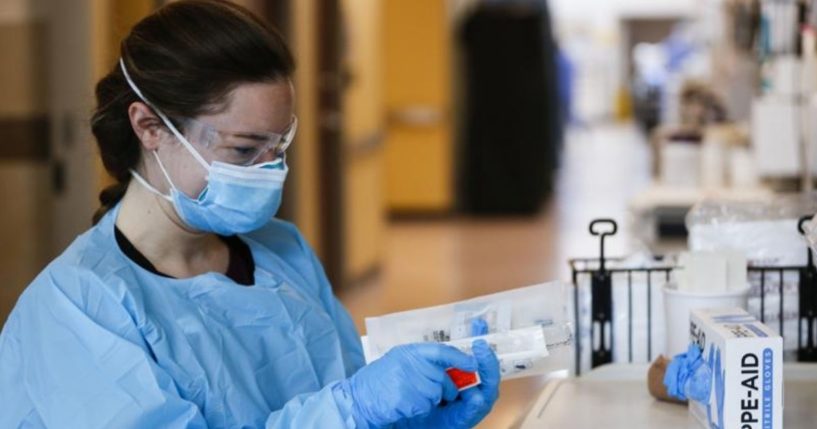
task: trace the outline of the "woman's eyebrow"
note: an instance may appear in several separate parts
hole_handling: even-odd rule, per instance
[[[240,138],[244,138],[247,139],[261,141],[266,140],[270,139],[268,138],[270,137],[262,133],[244,132],[239,132],[237,133],[233,133],[233,136]]]

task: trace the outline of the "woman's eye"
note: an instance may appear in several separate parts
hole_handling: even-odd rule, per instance
[[[235,154],[242,156],[246,156],[251,155],[255,152],[255,148],[253,147],[233,147],[232,149]]]

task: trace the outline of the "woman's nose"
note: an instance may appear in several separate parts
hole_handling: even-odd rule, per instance
[[[262,163],[276,161],[280,156],[277,152],[277,151],[270,149],[263,153],[256,161],[256,163]]]

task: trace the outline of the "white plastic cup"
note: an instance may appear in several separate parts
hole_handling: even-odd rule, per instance
[[[692,141],[669,141],[664,144],[661,153],[661,180],[664,185],[679,188],[698,188],[700,185],[701,167],[701,146],[700,142]]]
[[[674,283],[668,283],[663,288],[664,294],[666,330],[666,356],[670,358],[687,350],[690,340],[690,315],[692,310],[697,309],[720,308],[729,308],[738,307],[748,309],[748,294],[750,289],[748,285],[742,289],[715,293],[687,292],[678,290]]]
[[[701,157],[700,176],[701,186],[707,189],[718,189],[725,187],[726,178],[725,174],[726,170],[726,149],[724,144],[720,141],[713,139],[709,139],[701,146]]]

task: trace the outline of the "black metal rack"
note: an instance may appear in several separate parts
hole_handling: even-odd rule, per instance
[[[627,279],[628,310],[633,308],[633,273],[646,273],[647,285],[647,355],[649,360],[653,360],[652,345],[652,283],[656,276],[669,282],[672,272],[679,267],[671,264],[660,264],[664,257],[656,257],[657,266],[643,267],[623,267],[609,268],[609,262],[621,262],[622,258],[608,258],[605,253],[605,239],[618,233],[618,225],[613,219],[596,219],[589,224],[589,233],[600,238],[600,252],[598,258],[578,258],[569,260],[572,274],[575,330],[575,359],[577,375],[581,374],[582,351],[579,282],[580,276],[590,276],[591,302],[590,324],[591,368],[612,362],[614,338],[613,321],[613,274],[623,274]],[[799,304],[797,360],[803,362],[817,362],[817,329],[815,325],[817,318],[817,274],[811,249],[808,249],[808,263],[804,266],[748,266],[748,273],[758,273],[760,278],[760,319],[765,323],[766,295],[766,281],[769,276],[779,275],[780,313],[780,333],[783,337],[784,317],[784,277],[786,273],[795,273],[799,276],[798,285]],[[628,311],[628,359],[633,362],[633,311]],[[803,225],[811,217],[802,217],[798,224],[798,230],[804,235]],[[600,231],[597,226],[608,225],[608,230]],[[598,341],[594,341],[596,330],[599,330]],[[803,336],[804,324],[807,335]]]

